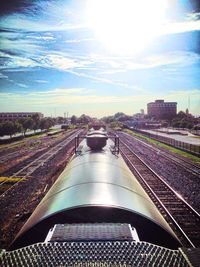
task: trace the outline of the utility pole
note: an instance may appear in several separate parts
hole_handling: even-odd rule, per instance
[[[190,110],[190,95],[188,95],[188,113]]]

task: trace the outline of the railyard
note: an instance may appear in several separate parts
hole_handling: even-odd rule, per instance
[[[198,189],[199,171],[198,158],[189,159],[176,154],[139,137],[130,132],[120,131],[109,131],[108,136],[105,128],[100,131],[89,128],[88,132],[82,129],[77,129],[59,132],[55,135],[43,136],[12,143],[0,148],[1,171],[0,190],[0,209],[1,247],[12,251],[3,250],[2,256],[0,260],[3,266],[34,266],[46,262],[50,264],[73,264],[82,259],[82,252],[86,261],[108,261],[114,263],[143,263],[150,267],[155,263],[159,266],[189,266],[184,255],[189,255],[190,260],[193,259],[193,251],[191,257],[191,250],[199,247],[200,241],[199,193]],[[100,237],[103,233],[106,238],[111,234],[113,239],[114,227],[130,227],[126,222],[131,220],[141,239],[133,234],[134,228],[132,228],[131,240],[127,239],[124,232],[119,242],[79,242],[70,238],[65,242],[59,242],[42,241],[52,223],[57,216],[57,222],[62,223],[64,218],[69,224],[56,224],[50,231],[58,227],[65,228],[71,231],[75,227],[78,232],[87,229],[87,234],[81,233],[83,240],[89,235]],[[117,257],[113,253],[112,260],[108,253],[118,245]],[[130,250],[128,254],[119,256],[124,245]],[[109,246],[109,252],[103,254],[100,252],[104,245]],[[91,248],[98,245],[97,254],[91,254]],[[56,247],[52,259],[51,244]],[[43,246],[45,249],[45,259],[41,258]],[[151,197],[152,204],[146,200]],[[82,223],[89,219],[89,224]],[[62,256],[58,253],[63,249]],[[157,252],[158,247],[162,256]],[[144,251],[147,258],[143,257]],[[41,255],[36,260],[36,255]],[[65,240],[63,234],[61,240]],[[132,213],[128,210],[134,209]]]
[[[73,153],[74,145],[74,138],[80,131],[75,130],[60,134],[56,136],[42,136],[36,139],[28,139],[24,141],[0,147],[1,165],[0,198],[1,214],[0,219],[1,239],[0,243],[2,247],[7,247],[12,241],[14,237],[33,211],[42,198],[54,182],[66,165]]]
[[[183,167],[186,159],[178,157],[178,162],[176,156],[166,152],[158,150],[158,148],[150,146],[142,141],[129,135],[123,133],[119,133],[121,140],[121,153],[125,159],[130,168],[148,193],[163,215],[179,237],[182,242],[185,246],[189,245],[194,247],[199,246],[199,242],[200,230],[199,226],[200,220],[200,216],[197,210],[199,209],[199,201],[198,182],[200,171],[199,166],[187,161],[188,164]],[[191,197],[191,192],[194,192],[193,197]],[[196,210],[192,208],[192,206],[196,208]]]
[[[0,147],[1,173],[1,182],[0,186],[1,194],[1,214],[0,218],[1,238],[0,243],[2,248],[7,248],[13,240],[19,230],[29,217],[35,208],[57,178],[64,168],[74,152],[74,137],[82,131],[79,130],[60,133],[55,136],[44,136],[34,139],[30,139]],[[199,213],[200,193],[198,184],[199,182],[199,164],[161,148],[122,132],[115,132],[120,138],[120,151],[131,170],[135,167],[134,174],[150,181],[150,186],[144,185],[146,183],[140,181],[146,191],[150,196],[155,204],[159,207],[160,211],[176,233],[185,246],[199,246]],[[164,184],[160,185],[154,181],[153,175],[164,180]],[[143,162],[143,166],[132,157],[134,152]],[[147,166],[148,171],[144,169],[144,161]],[[173,199],[171,195],[178,197],[177,199]],[[186,202],[181,202],[183,198]],[[170,189],[173,191],[166,192]]]

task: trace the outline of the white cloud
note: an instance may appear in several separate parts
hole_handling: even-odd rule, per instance
[[[12,51],[13,54],[22,54],[22,53],[27,55],[34,54],[37,50],[37,53],[42,50],[42,47],[40,43],[38,42],[37,44],[35,41],[28,39],[23,35],[24,36],[19,37],[19,38],[15,36],[15,39],[12,40],[4,38],[1,38],[1,50],[10,51]],[[25,37],[25,41],[24,39]]]
[[[49,83],[49,81],[43,80],[35,80],[35,82],[40,83]]]
[[[30,68],[37,67],[52,68],[65,71],[65,70],[77,68],[85,67],[91,63],[91,62],[84,60],[77,60],[67,56],[65,53],[42,53],[45,54],[41,56],[36,54],[30,58],[26,57],[29,55],[21,56],[11,55],[7,53],[3,52],[0,52],[0,56],[6,59],[7,59],[3,65],[0,68],[5,69],[9,69],[16,70],[19,68],[26,68],[26,70],[29,70]]]
[[[4,75],[5,74],[0,73],[0,79],[8,79],[8,76]]]
[[[153,101],[159,97],[167,101],[176,101],[178,104],[178,110],[185,110],[188,103],[188,96],[190,96],[191,107],[190,112],[195,115],[200,115],[200,89],[176,91],[168,93],[160,92],[160,95],[145,94],[141,94],[137,96],[119,96],[111,95],[105,96],[97,94],[97,91],[84,88],[55,88],[57,89],[46,91],[41,91],[37,93],[10,93],[0,92],[0,101],[1,111],[42,111],[49,115],[54,108],[62,110],[60,115],[64,114],[62,112],[67,110],[71,113],[79,114],[86,113],[92,116],[102,116],[112,114],[120,110],[128,114],[136,113],[142,108],[146,109],[147,103]],[[84,93],[88,91],[88,94]]]
[[[96,39],[94,38],[85,38],[81,39],[76,39],[66,40],[65,43],[70,43],[68,44],[72,43],[76,43],[87,42],[93,41]]]
[[[46,35],[42,36],[37,36],[33,35],[31,36],[32,35],[26,37],[31,39],[38,40],[47,41],[51,41],[55,40],[55,37],[51,36],[44,36]]]
[[[163,54],[156,56],[151,56],[146,59],[147,67],[154,67],[168,65],[179,65],[183,66],[190,65],[196,63],[200,61],[200,55],[197,54],[193,52],[189,52],[173,51],[175,52],[171,52]]]
[[[25,84],[21,83],[16,83],[17,86],[24,88],[28,88],[29,87]]]
[[[42,97],[61,97],[65,96],[67,97],[71,95],[75,95],[79,94],[80,95],[84,95],[89,93],[91,92],[87,89],[83,88],[56,88],[52,90],[42,91],[38,91],[30,93],[29,94],[32,98],[33,96]]]
[[[49,54],[51,55],[46,56],[45,61],[46,61],[44,65],[46,65],[48,68],[49,66],[51,67],[62,70],[72,69],[77,67],[81,67],[82,66],[81,62],[79,62],[73,59],[65,57],[65,56],[58,55],[54,54]]]
[[[177,51],[173,51],[175,52],[171,52],[149,56],[137,58],[131,57],[123,58],[119,58],[101,57],[100,55],[92,56],[93,62],[96,57],[96,61],[104,65],[101,68],[101,74],[112,74],[121,72],[125,72],[131,70],[149,69],[152,68],[166,66],[188,66],[198,62],[200,62],[200,57],[197,53],[191,52]]]
[[[163,27],[160,32],[160,35],[173,34],[177,33],[190,32],[200,30],[200,20],[191,20],[191,21],[173,22],[169,23],[164,26]]]
[[[189,13],[187,16],[187,20],[191,21],[198,20],[200,19],[200,12],[195,12],[197,13]]]
[[[87,78],[94,81],[107,84],[116,85],[116,86],[125,88],[129,89],[133,89],[135,91],[140,91],[138,92],[144,91],[141,88],[133,86],[121,81],[111,80],[113,79],[108,79],[100,77],[94,75],[90,75],[83,73],[78,72],[69,70],[68,72],[77,76]]]
[[[133,101],[132,98],[141,98],[141,96],[117,96],[111,95],[105,96],[97,94],[97,91],[95,90],[84,88],[57,88],[53,90],[43,91],[41,91],[29,93],[10,93],[0,92],[0,98],[3,99],[13,99],[16,97],[17,99],[21,99],[24,103],[28,101],[28,103],[33,104],[37,102],[37,100],[39,104],[40,102],[46,105],[51,104],[49,103],[60,104],[69,103],[73,104],[86,103],[117,103],[115,102],[121,103]]]
[[[7,54],[9,53],[0,52],[0,57],[8,58],[7,59],[7,60],[4,64],[0,66],[0,69],[5,69],[9,68],[13,69],[21,67],[22,68],[29,68],[37,66],[37,63],[34,61],[32,59],[20,56],[13,55]]]
[[[12,14],[1,20],[1,27],[7,29],[13,29],[23,31],[41,32],[50,31],[68,31],[73,30],[82,29],[87,27],[87,25],[82,23],[78,24],[79,23],[73,23],[67,22],[63,20],[63,22],[57,13],[57,19],[55,16],[54,18],[50,17],[45,20],[42,16],[40,17],[33,17],[27,16],[30,14]]]

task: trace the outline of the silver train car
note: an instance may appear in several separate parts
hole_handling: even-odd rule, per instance
[[[149,242],[155,244],[173,249],[181,245],[171,229],[129,169],[120,154],[113,153],[114,142],[109,138],[104,147],[92,150],[87,144],[87,140],[83,140],[78,147],[77,152],[73,157],[70,162],[22,228],[14,241],[11,247],[13,249],[26,246],[38,242],[43,242],[49,231],[55,224],[76,223],[128,223],[136,229],[140,240]]]

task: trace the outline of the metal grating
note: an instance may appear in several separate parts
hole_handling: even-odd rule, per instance
[[[86,223],[88,224],[58,224],[53,227],[50,231],[50,235],[48,235],[46,240],[44,241],[57,242],[61,242],[68,241],[66,242],[75,241],[73,242],[82,241],[140,241],[136,238],[138,236],[134,237],[135,229],[132,229],[130,225],[128,224],[114,223],[116,224],[110,223],[92,224]]]
[[[181,252],[177,250],[171,250],[144,242],[114,241],[116,242],[65,242],[61,243],[55,242],[39,243],[17,250],[8,252],[4,250],[0,255],[0,266],[5,267],[15,266],[20,267],[30,266],[31,267],[39,267],[43,266],[54,267],[68,266],[85,267],[98,267],[119,266],[128,267],[132,266],[139,267],[137,266],[154,267],[187,267],[189,266]]]

